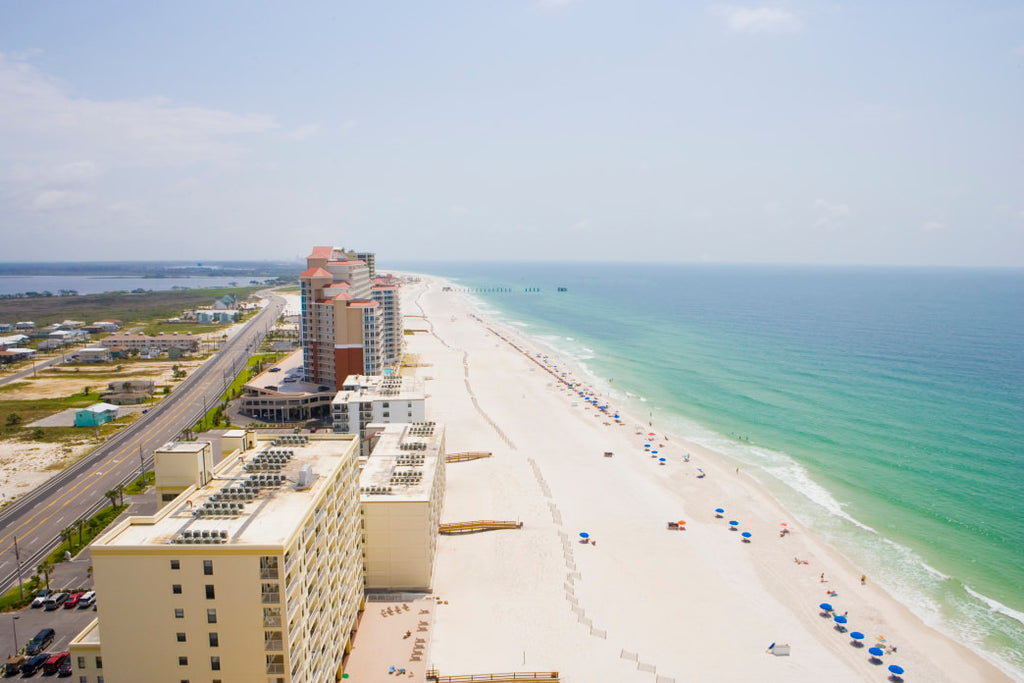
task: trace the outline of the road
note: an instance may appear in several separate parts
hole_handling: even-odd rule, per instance
[[[78,462],[0,511],[0,591],[5,591],[19,582],[15,544],[16,537],[22,577],[27,580],[44,557],[60,543],[60,532],[79,519],[86,518],[107,504],[106,492],[137,477],[141,468],[151,469],[154,449],[180,437],[183,431],[195,425],[209,407],[213,407],[252,354],[284,308],[285,298],[264,292],[270,299],[268,305],[214,355],[182,382],[175,391],[135,422]]]

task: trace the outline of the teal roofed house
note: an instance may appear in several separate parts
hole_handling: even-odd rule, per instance
[[[98,426],[110,422],[118,417],[118,406],[105,403],[98,403],[86,408],[76,411],[75,420],[75,427],[81,427]]]

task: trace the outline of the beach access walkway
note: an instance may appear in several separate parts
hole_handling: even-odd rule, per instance
[[[477,520],[473,521],[443,523],[439,524],[439,533],[444,534],[454,534],[469,533],[488,530],[511,529],[517,529],[522,528],[524,522],[518,521],[492,520]]]

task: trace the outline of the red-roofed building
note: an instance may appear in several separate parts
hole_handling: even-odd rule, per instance
[[[381,374],[385,365],[382,334],[383,308],[374,298],[370,267],[354,253],[340,248],[318,246],[313,249],[307,260],[307,270],[300,275],[302,314],[300,337],[303,348],[305,381],[335,388],[341,386],[346,376],[354,374],[373,375]]]

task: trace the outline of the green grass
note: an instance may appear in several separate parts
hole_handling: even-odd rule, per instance
[[[262,287],[248,286],[235,288],[213,288],[148,292],[136,294],[126,293],[110,293],[63,297],[52,297],[0,299],[0,320],[32,320],[41,326],[69,319],[76,319],[88,322],[109,318],[122,320],[125,324],[141,322],[154,322],[179,315],[185,310],[212,304],[214,300],[228,294],[235,294],[241,301]]]
[[[161,321],[148,324],[141,330],[144,334],[151,336],[156,336],[162,333],[169,335],[177,332],[179,335],[184,334],[202,334],[214,332],[230,327],[233,323],[217,324],[187,323],[172,323],[164,321]]]
[[[202,417],[195,431],[200,432],[219,427],[222,422],[227,423],[224,413],[227,404],[231,399],[241,395],[242,387],[265,367],[277,362],[287,354],[278,353],[256,354],[248,359],[246,365],[230,384],[214,406]]]

